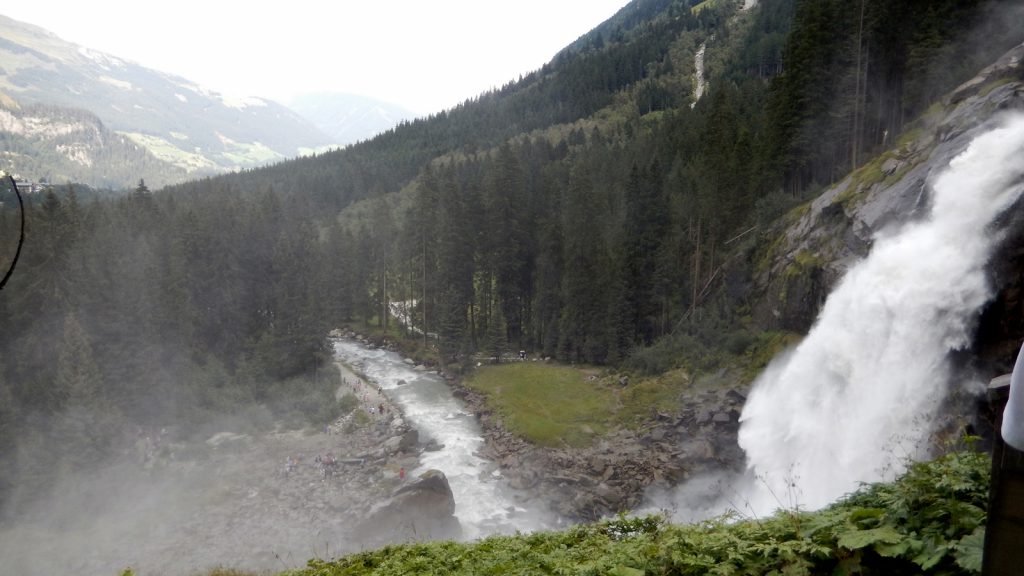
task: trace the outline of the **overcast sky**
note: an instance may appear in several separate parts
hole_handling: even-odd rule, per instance
[[[27,0],[6,2],[0,13],[44,28],[67,40],[182,77],[230,96],[261,96],[285,102],[297,94],[320,91],[350,92],[401,105],[420,115],[440,111],[543,66],[555,53],[614,14],[629,0],[294,0],[270,2],[246,0],[180,0],[151,2],[142,0]]]

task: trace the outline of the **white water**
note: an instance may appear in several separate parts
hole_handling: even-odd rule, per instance
[[[370,349],[352,340],[336,340],[334,344],[335,354],[339,360],[360,372],[381,388],[401,410],[419,433],[421,443],[433,439],[444,446],[441,450],[422,453],[421,468],[410,472],[413,477],[429,469],[440,469],[447,477],[456,502],[455,515],[459,520],[466,539],[474,539],[494,534],[504,534],[554,528],[555,518],[525,501],[525,496],[510,489],[492,462],[480,457],[477,453],[484,443],[481,431],[472,414],[467,413],[462,402],[453,396],[447,384],[437,375],[416,370],[395,353],[377,349]]]
[[[704,76],[704,61],[706,49],[706,42],[703,42],[696,53],[694,62],[695,68],[695,73],[696,85],[694,89],[694,101],[690,104],[691,109],[695,107],[697,102],[701,99],[706,87],[706,82]]]
[[[809,335],[795,350],[773,361],[755,383],[742,414],[738,441],[747,454],[748,468],[757,475],[753,491],[742,499],[759,515],[781,506],[820,507],[857,488],[859,483],[889,480],[903,470],[908,458],[926,457],[925,446],[938,408],[950,388],[947,353],[968,346],[975,319],[993,292],[986,278],[986,265],[996,240],[990,224],[1021,195],[1024,175],[1024,115],[1016,114],[1006,118],[1000,127],[980,136],[933,182],[932,212],[926,220],[908,225],[894,234],[878,237],[869,256],[849,271],[829,297]]]

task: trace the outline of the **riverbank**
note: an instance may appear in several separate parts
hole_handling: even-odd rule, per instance
[[[25,511],[17,526],[0,527],[0,554],[9,573],[30,575],[59,573],[116,574],[131,566],[138,574],[190,574],[220,566],[240,570],[263,571],[303,567],[309,557],[328,557],[361,550],[379,543],[382,536],[356,530],[357,523],[371,516],[375,508],[416,479],[401,479],[401,468],[417,468],[420,452],[401,443],[409,428],[400,417],[371,418],[356,408],[326,429],[322,426],[251,433],[221,432],[196,443],[168,439],[159,459],[143,462],[131,455],[93,473],[76,475],[58,483],[50,496]],[[322,463],[329,454],[338,463],[325,475]],[[409,538],[396,538],[392,543],[408,542]]]
[[[594,438],[590,444],[582,447],[543,447],[529,442],[509,431],[487,396],[454,378],[449,381],[456,396],[462,399],[477,418],[484,431],[486,443],[481,455],[495,461],[514,488],[530,491],[551,506],[559,515],[577,522],[590,522],[643,507],[653,492],[665,491],[692,477],[706,472],[738,469],[743,461],[736,439],[743,396],[735,391],[708,390],[683,402],[676,413],[659,413],[635,428],[619,427]]]

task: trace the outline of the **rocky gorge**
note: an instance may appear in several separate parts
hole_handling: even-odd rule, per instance
[[[519,499],[540,502],[568,522],[586,522],[638,509],[645,504],[645,494],[650,490],[669,489],[694,476],[709,472],[742,469],[743,457],[736,441],[740,412],[746,397],[738,389],[707,385],[698,387],[678,412],[658,414],[638,429],[623,428],[601,437],[590,446],[550,448],[534,445],[509,431],[481,393],[467,386],[454,374],[438,370],[452,391],[479,423],[485,442],[477,454],[488,460],[516,492]],[[383,338],[347,333],[346,337],[354,339],[364,346],[400,351],[399,344]],[[419,363],[418,370],[436,369]]]
[[[403,413],[376,384],[350,368],[343,368],[339,399],[351,392],[359,403],[353,411],[326,429],[284,430],[261,434],[220,434],[197,446],[167,444],[175,454],[145,469],[136,462],[109,469],[101,477],[61,488],[47,510],[34,516],[33,531],[61,530],[90,535],[49,558],[31,558],[32,569],[73,566],[83,574],[145,563],[159,572],[197,570],[217,564],[246,569],[299,566],[309,557],[328,557],[373,546],[424,539],[469,538],[456,511],[460,495],[454,492],[444,469],[413,474],[440,445],[418,433]],[[896,145],[788,215],[779,227],[761,231],[730,258],[714,289],[718,297],[749,309],[758,328],[800,334],[810,328],[825,298],[852,263],[864,257],[877,235],[917,217],[926,208],[929,179],[1002,111],[1024,109],[1023,45],[964,85],[896,141]],[[566,522],[590,521],[649,505],[648,496],[717,470],[743,470],[746,459],[736,440],[750,383],[731,371],[716,378],[697,378],[674,411],[651,414],[641,426],[614,430],[582,448],[535,446],[510,432],[482,394],[419,358],[409,364],[419,372],[437,371],[482,430],[483,443],[474,454],[488,461],[486,479],[502,478],[519,504],[545,506]],[[1024,212],[1017,205],[996,222],[1003,241],[988,267],[996,295],[980,316],[972,350],[957,355],[962,369],[985,375],[1005,370],[1024,318],[1020,269],[1024,264]],[[978,397],[964,389],[947,408],[949,431],[978,416]],[[395,341],[340,332],[365,346],[400,351]],[[0,552],[24,545],[24,534],[7,533],[0,538]],[[80,515],[75,507],[85,496],[103,515]],[[339,462],[328,478],[320,465],[328,453]],[[214,549],[199,545],[215,538],[226,545]]]
[[[929,203],[927,189],[932,178],[979,133],[998,120],[1001,112],[1024,109],[1024,45],[1018,46],[948,96],[874,158],[791,213],[774,228],[754,234],[729,260],[715,290],[732,305],[750,308],[759,328],[803,335],[811,327],[827,295],[852,264],[865,257],[877,236],[922,216]],[[482,394],[463,385],[456,376],[444,375],[450,386],[480,423],[486,442],[480,454],[493,461],[512,486],[550,504],[562,517],[575,521],[588,521],[642,506],[649,491],[672,487],[707,471],[743,469],[745,457],[736,440],[740,417],[750,382],[729,374],[732,383],[693,390],[674,413],[658,413],[637,429],[618,429],[583,448],[546,448],[535,446],[509,432]],[[1024,319],[1020,269],[1024,262],[1024,212],[1017,205],[996,222],[1002,241],[988,269],[996,295],[981,314],[971,351],[955,354],[965,384],[948,399],[943,424],[933,441],[946,441],[967,429],[986,431],[985,401],[967,386],[968,373],[982,379],[1008,370],[1019,342],[1014,339]],[[396,348],[395,344],[377,340],[374,344]]]
[[[338,397],[352,410],[326,427],[278,428],[268,431],[222,431],[203,440],[186,439],[189,431],[169,429],[143,432],[122,459],[88,476],[76,476],[58,484],[51,496],[25,512],[20,528],[0,530],[0,552],[13,574],[59,573],[71,569],[80,574],[112,574],[129,567],[144,574],[186,574],[221,566],[247,571],[302,567],[310,557],[324,558],[386,544],[458,536],[458,521],[449,514],[455,503],[443,473],[434,470],[419,478],[405,472],[419,467],[421,455],[432,446],[419,443],[417,434],[394,404],[363,379],[343,368]],[[59,541],[65,544],[44,554],[30,553],[40,541]]]

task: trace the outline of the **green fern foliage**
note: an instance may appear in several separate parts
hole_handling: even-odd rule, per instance
[[[869,485],[826,509],[814,512],[782,511],[767,519],[740,519],[731,515],[695,525],[672,525],[659,516],[617,518],[593,525],[578,526],[562,532],[492,537],[470,544],[443,542],[409,544],[356,554],[331,561],[316,560],[290,576],[335,576],[421,574],[514,574],[650,576],[661,575],[738,575],[805,576],[824,574],[845,575],[980,575],[989,479],[990,459],[984,454],[961,451],[930,462],[914,464],[897,482]]]

